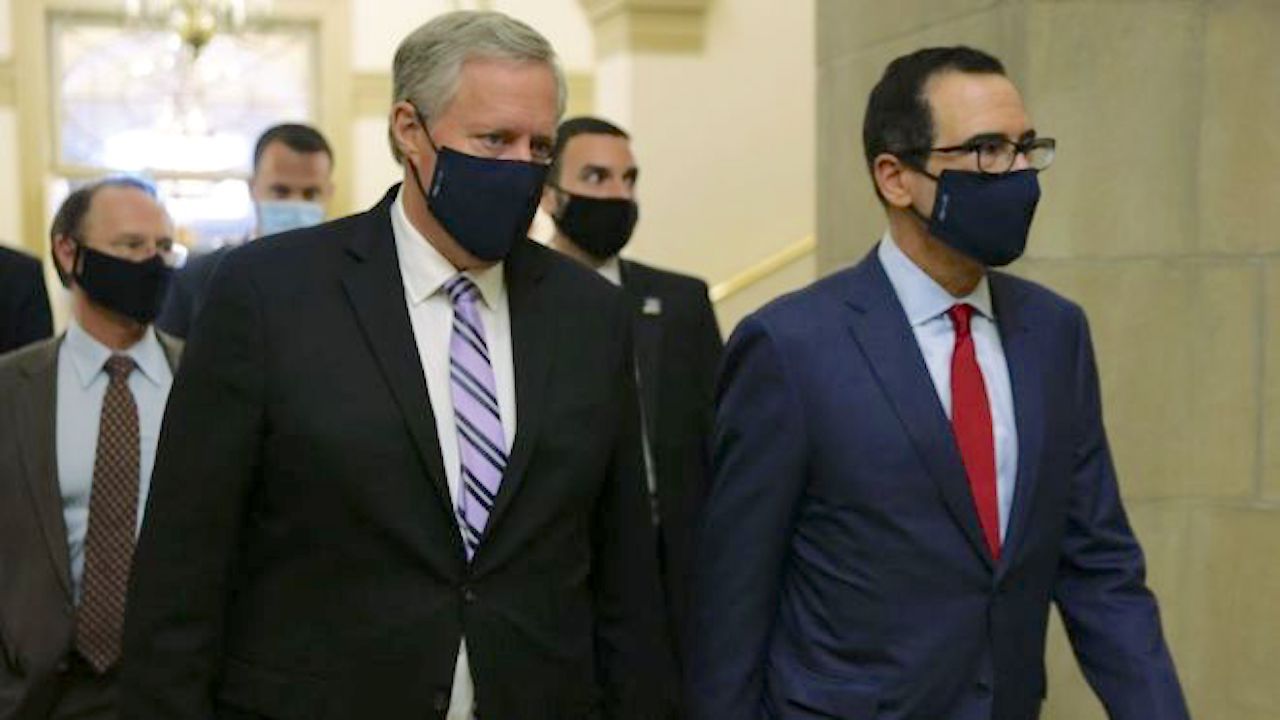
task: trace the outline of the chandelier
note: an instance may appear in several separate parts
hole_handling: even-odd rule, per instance
[[[146,27],[174,32],[195,58],[217,34],[235,34],[241,32],[250,21],[270,14],[272,0],[124,0],[127,21]]]

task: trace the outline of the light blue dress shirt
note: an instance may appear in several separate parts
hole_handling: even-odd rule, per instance
[[[109,379],[103,367],[113,352],[87,333],[73,320],[60,347],[57,364],[56,427],[56,460],[68,541],[74,597],[79,602],[84,566],[84,544],[89,518],[90,497],[102,408]],[[136,362],[137,367],[127,382],[139,409],[140,461],[138,524],[140,528],[149,487],[164,409],[172,382],[171,368],[154,330],[149,329],[141,341],[124,352]]]
[[[991,410],[996,459],[998,504],[1000,516],[1000,538],[1004,540],[1013,499],[1017,472],[1018,446],[1013,396],[1008,368],[993,309],[988,281],[985,276],[968,296],[956,298],[930,277],[901,251],[887,231],[878,247],[878,257],[907,316],[945,413],[951,417],[951,361],[954,350],[955,332],[947,311],[956,304],[967,303],[975,308],[971,326],[978,363],[983,375]]]

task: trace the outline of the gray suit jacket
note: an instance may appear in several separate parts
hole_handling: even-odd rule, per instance
[[[44,717],[53,698],[57,677],[72,646],[75,613],[71,591],[70,560],[56,463],[56,416],[57,360],[63,337],[57,337],[0,357],[0,720],[13,720]],[[177,371],[182,343],[164,334],[157,333],[171,368]]]

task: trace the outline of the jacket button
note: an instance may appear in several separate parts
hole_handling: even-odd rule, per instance
[[[67,659],[63,658],[57,664],[55,668],[56,673],[61,674],[65,674],[69,672],[70,668],[70,664]]]
[[[469,585],[464,585],[462,588],[462,596],[465,603],[470,604],[474,603],[477,597],[473,588]]]

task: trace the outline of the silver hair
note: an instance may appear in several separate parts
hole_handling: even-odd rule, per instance
[[[548,41],[529,25],[499,12],[487,11],[455,11],[438,16],[415,30],[401,42],[394,56],[392,104],[408,100],[426,117],[437,117],[445,111],[456,95],[463,65],[469,60],[487,58],[546,63],[554,72],[558,93],[557,117],[563,115],[566,103],[566,80],[554,50]],[[390,126],[388,133],[392,153],[398,164],[404,161]]]

